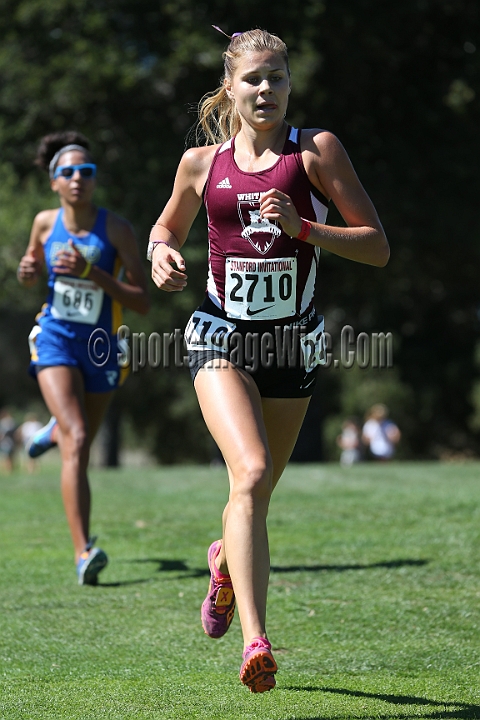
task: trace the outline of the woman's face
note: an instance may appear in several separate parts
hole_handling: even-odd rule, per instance
[[[243,121],[255,128],[262,129],[268,129],[283,121],[287,108],[289,95],[291,90],[290,79],[285,61],[281,55],[269,51],[246,54],[239,62],[232,79],[225,79],[225,87],[230,98],[235,101],[236,107]]]
[[[57,177],[51,180],[51,186],[53,190],[59,194],[60,198],[73,205],[87,204],[91,202],[95,186],[95,181],[94,177],[86,178],[81,175],[77,168],[69,179],[61,174]],[[61,155],[56,165],[56,169],[62,166],[67,166],[80,165],[86,163],[91,163],[90,157],[78,150],[70,150]]]

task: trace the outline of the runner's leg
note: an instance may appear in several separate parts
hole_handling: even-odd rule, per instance
[[[311,397],[305,398],[262,398],[263,417],[267,433],[269,447],[273,462],[273,487],[275,488],[290,458],[296,443]]]
[[[215,370],[207,366],[196,375],[195,387],[205,421],[226,462],[230,480],[230,498],[223,515],[224,529],[224,542],[217,566],[221,572],[228,572],[232,578],[246,647],[253,637],[265,636],[266,602],[270,565],[266,524],[269,501],[274,484],[280,476],[294,446],[308,403],[308,398],[262,401],[254,381],[248,374],[234,367],[225,361],[222,368]],[[269,447],[269,434],[275,458],[273,462]],[[264,419],[264,411],[269,427],[267,431]]]
[[[96,436],[115,391],[108,391],[110,392],[96,393],[85,393],[85,407],[88,424],[88,434],[90,447]]]
[[[272,467],[262,415],[260,395],[254,382],[247,374],[225,361],[220,369],[216,360],[216,369],[206,367],[199,371],[195,380],[195,387],[204,419],[230,470],[231,486],[223,543],[236,597],[244,637],[245,645],[255,636],[265,636],[265,620],[269,565],[268,541],[266,527],[266,519],[271,489],[271,479]]]
[[[55,366],[42,369],[38,374],[38,381],[43,396],[49,410],[55,417],[58,423],[57,439],[62,459],[61,480],[62,497],[75,551],[75,562],[77,562],[88,541],[91,499],[87,473],[90,443],[83,377],[78,368],[67,366]],[[111,393],[102,393],[105,410]],[[96,418],[92,420],[95,432],[100,421]],[[92,405],[89,401],[89,412]]]
[[[262,404],[263,418],[267,432],[268,444],[273,463],[273,489],[275,488],[285,468],[292,453],[306,413],[310,399],[311,398],[262,398]],[[216,566],[223,574],[228,574],[228,567],[223,546],[216,559]],[[222,515],[222,525],[224,529],[228,515],[228,502]],[[232,473],[227,462],[227,469],[232,486]]]

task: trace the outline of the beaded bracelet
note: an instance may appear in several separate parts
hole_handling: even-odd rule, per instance
[[[297,236],[297,239],[301,241],[305,241],[309,237],[311,230],[312,226],[310,222],[309,221],[302,218],[301,217],[301,221],[302,223],[300,232]]]

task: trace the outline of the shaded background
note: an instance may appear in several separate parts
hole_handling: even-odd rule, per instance
[[[97,201],[127,217],[134,224],[143,253],[150,230],[170,193],[175,172],[201,95],[219,85],[225,39],[210,26],[217,23],[229,33],[260,26],[281,36],[289,46],[293,83],[288,119],[293,125],[322,127],[334,131],[346,147],[362,181],[376,205],[391,245],[391,263],[384,269],[361,266],[323,252],[316,302],[338,349],[341,327],[349,323],[357,333],[393,332],[395,366],[391,369],[323,370],[294,458],[301,461],[336,457],[335,439],[342,418],[353,413],[361,416],[373,402],[386,401],[403,434],[399,456],[413,458],[473,457],[480,452],[479,315],[479,135],[480,8],[477,0],[407,0],[393,4],[377,0],[283,0],[280,12],[272,13],[271,3],[179,0],[0,0],[0,403],[20,413],[42,405],[36,384],[26,375],[29,358],[26,338],[45,294],[45,282],[28,292],[17,284],[14,271],[26,246],[34,213],[58,205],[45,176],[31,165],[39,138],[50,131],[75,128],[89,136],[99,167]],[[153,453],[160,462],[208,461],[214,452],[197,407],[187,370],[147,368],[133,375],[118,394],[110,414],[110,431],[121,418],[124,442]],[[172,297],[151,288],[153,308],[146,318],[128,312],[125,319],[133,332],[164,332],[183,327],[193,308],[201,302],[206,278],[206,222],[201,212],[185,248],[190,280],[187,290]],[[329,223],[342,222],[332,207]]]

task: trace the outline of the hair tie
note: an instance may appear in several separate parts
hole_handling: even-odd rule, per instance
[[[212,27],[224,35],[230,40],[233,40],[234,38],[239,36],[243,34],[242,32],[236,32],[234,33],[230,36],[223,31],[220,27],[213,25],[212,26]]]

